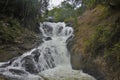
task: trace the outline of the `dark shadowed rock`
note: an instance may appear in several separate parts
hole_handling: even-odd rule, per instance
[[[71,60],[72,68],[78,70],[80,70],[80,65],[81,67],[80,62],[82,59],[81,55],[79,54],[71,54]]]
[[[2,64],[0,67],[0,68],[4,68],[10,65],[10,64],[6,62],[7,63]]]
[[[89,74],[93,76],[98,80],[105,80],[105,76],[102,72],[101,74],[101,71],[98,65],[96,64],[91,60],[87,58],[87,61],[85,58],[82,54],[71,54],[71,60],[72,68],[76,70],[81,70],[85,73]]]
[[[66,22],[66,26],[73,26],[73,22]]]
[[[28,73],[22,70],[16,69],[9,69],[9,70],[12,74],[19,75],[28,75]]]
[[[48,37],[44,39],[47,40],[45,41],[52,40],[52,38],[50,37]]]
[[[94,62],[91,58],[89,59],[88,57],[87,60],[84,58],[87,58],[81,55],[81,57],[84,59],[79,63],[81,64],[80,69],[84,70],[82,71],[89,74],[93,76],[98,80],[107,80],[105,78],[105,74],[101,72],[103,71],[101,70],[99,65]]]
[[[29,73],[34,74],[38,73],[38,70],[36,66],[35,67],[36,63],[33,61],[33,57],[30,55],[31,56],[27,56],[23,58],[22,62],[23,62],[22,66],[24,67],[26,71],[31,72]]]
[[[1,65],[0,68],[4,68],[10,66],[14,61],[15,60],[18,58],[16,57],[9,60],[9,61]]]
[[[39,60],[40,53],[38,49],[34,51],[30,54],[32,54],[35,61],[38,62]]]

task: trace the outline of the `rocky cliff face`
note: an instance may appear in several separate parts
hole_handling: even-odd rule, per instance
[[[84,72],[94,76],[97,80],[119,80],[120,78],[120,61],[119,63],[120,55],[119,57],[120,51],[120,23],[120,14],[119,10],[114,10],[110,9],[107,7],[99,5],[95,8],[91,10],[87,10],[83,15],[78,18],[78,25],[74,27],[75,31],[75,36],[72,42],[72,43],[67,44],[72,47],[68,47],[71,52],[71,61],[73,69],[82,69],[83,71]]]

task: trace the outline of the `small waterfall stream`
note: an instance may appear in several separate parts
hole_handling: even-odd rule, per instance
[[[38,47],[31,50],[18,57],[16,57],[12,59],[7,62],[1,62],[0,65],[0,74],[7,77],[8,79],[13,80],[49,80],[95,80],[94,78],[84,73],[81,72],[83,71],[72,70],[70,62],[70,56],[69,52],[66,47],[68,39],[71,39],[69,38],[73,37],[73,29],[70,27],[66,26],[64,22],[54,23],[49,22],[45,22],[41,24],[40,25],[40,30],[42,34],[43,38],[43,43],[39,46]]]

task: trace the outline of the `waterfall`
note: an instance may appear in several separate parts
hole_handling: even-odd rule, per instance
[[[7,62],[1,62],[0,65],[0,74],[4,76],[5,76],[11,80],[44,80],[42,76],[47,77],[54,75],[54,78],[56,74],[56,80],[57,80],[57,76],[61,75],[60,74],[64,75],[64,73],[69,75],[73,73],[79,74],[81,73],[80,71],[76,72],[77,71],[72,70],[70,62],[70,54],[66,47],[68,39],[71,39],[69,38],[73,37],[73,29],[70,27],[66,26],[64,22],[54,23],[49,22],[45,22],[40,24],[40,30],[42,34],[43,39],[43,43],[38,46],[38,47],[31,50],[18,57],[16,57],[12,59]],[[89,79],[92,80],[94,79]],[[51,80],[53,80],[52,78]],[[60,80],[62,80],[61,78]]]

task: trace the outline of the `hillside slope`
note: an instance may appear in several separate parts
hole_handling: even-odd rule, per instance
[[[0,19],[0,62],[4,62],[9,60],[15,57],[17,57],[21,55],[27,51],[28,51],[38,46],[42,41],[41,37],[40,39],[40,34],[38,34],[34,31],[27,28],[23,27],[17,19],[13,18],[12,19],[8,17],[4,18],[6,19]],[[0,76],[0,80],[6,80],[1,74]]]
[[[72,54],[71,60],[73,69],[81,69],[85,72],[90,74],[97,78],[97,80],[120,80],[120,13],[119,9],[111,9],[107,7],[102,5],[98,5],[98,6],[91,10],[87,10],[83,15],[79,17],[78,21],[78,25],[74,27],[75,31],[75,36],[72,43],[68,44],[71,46],[70,50]]]

